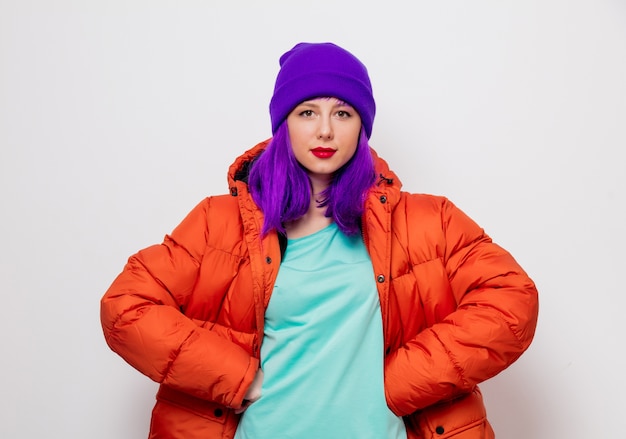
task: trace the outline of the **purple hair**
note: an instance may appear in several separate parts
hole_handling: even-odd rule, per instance
[[[248,185],[253,199],[263,212],[265,218],[262,230],[262,236],[274,229],[285,234],[284,223],[301,218],[309,209],[311,197],[311,183],[305,169],[299,163],[294,156],[288,133],[287,122],[283,121],[265,150],[253,163],[249,174]],[[345,165],[336,172],[329,187],[322,192],[323,199],[319,202],[321,207],[326,207],[325,215],[332,218],[343,232],[349,235],[360,234],[360,218],[364,209],[364,201],[368,190],[375,182],[374,164],[365,131],[361,128],[358,144],[354,155]]]

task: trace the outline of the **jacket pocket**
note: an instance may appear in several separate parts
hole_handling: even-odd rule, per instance
[[[486,417],[486,411],[480,390],[476,387],[472,393],[428,407],[409,416],[407,420],[407,425],[409,432],[409,439],[491,439],[495,437]]]
[[[234,415],[233,411],[213,402],[200,399],[173,389],[162,384],[157,394],[157,401],[152,413],[149,439],[200,439],[233,437],[236,429],[238,417]]]
[[[157,401],[163,401],[183,409],[196,415],[222,424],[225,422],[228,409],[221,405],[210,401],[200,399],[186,393],[178,391],[162,384],[156,396]]]

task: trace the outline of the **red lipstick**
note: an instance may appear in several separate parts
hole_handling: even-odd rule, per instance
[[[332,157],[336,151],[335,149],[322,147],[317,147],[311,150],[312,154],[319,158],[325,159],[328,158]]]

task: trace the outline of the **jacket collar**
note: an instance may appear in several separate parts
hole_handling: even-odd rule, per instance
[[[399,178],[389,167],[386,161],[380,157],[378,155],[374,149],[370,148],[375,163],[376,181],[370,192],[370,197],[374,195],[378,198],[382,196],[386,197],[385,202],[392,206],[395,206],[399,200],[402,184]]]

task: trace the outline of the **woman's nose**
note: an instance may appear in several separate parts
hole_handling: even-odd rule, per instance
[[[332,124],[330,117],[320,117],[319,121],[318,132],[318,139],[332,139],[333,135],[333,131]]]

